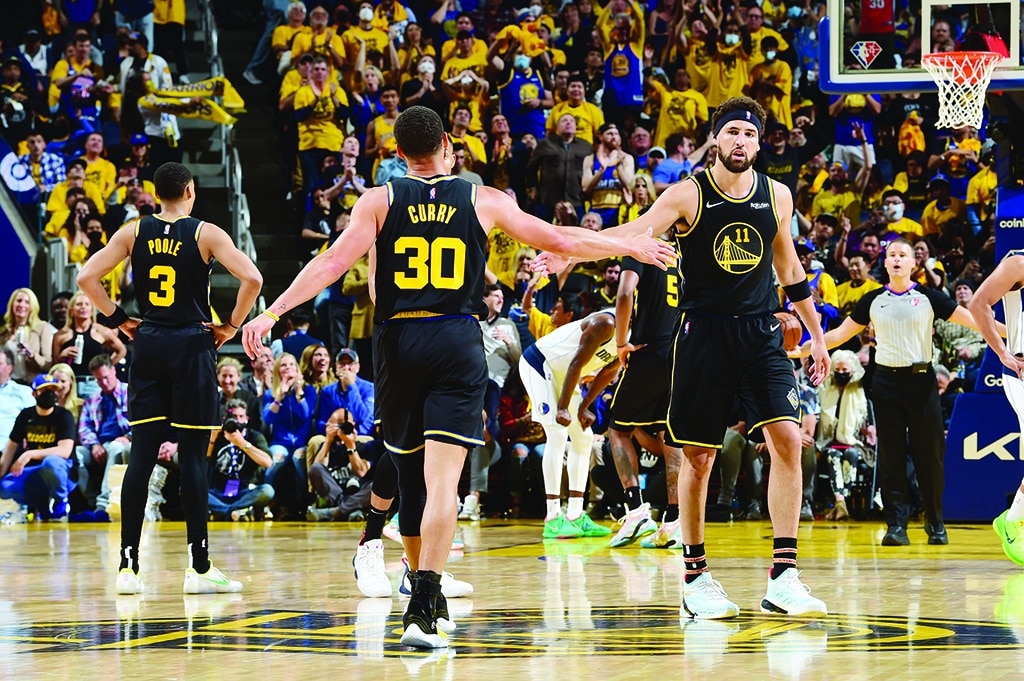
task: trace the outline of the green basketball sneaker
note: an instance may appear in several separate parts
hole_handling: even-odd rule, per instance
[[[543,538],[547,539],[560,538],[578,538],[584,536],[583,530],[575,524],[567,520],[563,514],[544,522]]]
[[[1024,520],[1010,520],[1006,518],[1008,511],[1005,511],[992,521],[992,526],[1001,539],[1004,552],[1009,559],[1018,564],[1024,565]]]
[[[612,530],[593,521],[585,511],[577,520],[567,521],[581,530],[581,536],[586,537],[605,537],[612,534]]]

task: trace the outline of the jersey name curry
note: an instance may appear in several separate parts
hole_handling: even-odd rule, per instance
[[[403,312],[428,312],[443,315],[475,315],[482,288],[487,238],[476,215],[475,205],[477,190],[475,185],[452,176],[441,176],[429,179],[407,176],[387,184],[389,209],[376,243],[377,252],[375,321],[379,323]]]
[[[132,263],[139,310],[144,320],[162,325],[175,326],[211,321],[209,283],[212,264],[204,260],[198,246],[199,235],[205,223],[195,218],[183,217],[173,222],[168,222],[156,216],[145,216],[136,223],[136,238],[132,254]]]
[[[684,310],[705,312],[709,314],[755,315],[770,312],[777,303],[772,268],[771,248],[778,230],[778,220],[771,178],[755,171],[753,185],[748,195],[741,198],[730,197],[716,185],[709,171],[704,171],[690,178],[698,188],[698,205],[692,225],[676,224],[680,257],[680,270],[687,282],[681,293],[680,307]]]

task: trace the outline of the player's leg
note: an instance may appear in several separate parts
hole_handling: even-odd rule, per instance
[[[660,454],[664,461],[667,498],[668,503],[660,525],[655,533],[641,540],[641,548],[659,548],[682,549],[683,545],[681,529],[678,492],[679,488],[678,484],[683,455],[681,448],[665,444],[663,431],[655,438],[638,428],[637,433],[644,432],[645,439],[640,440],[642,446]]]
[[[993,528],[1000,537],[1004,552],[1010,559],[1019,564],[1024,565],[1024,480],[1022,480],[1008,510],[1004,512],[993,520]],[[1004,391],[1010,404],[1017,415],[1020,426],[1020,432],[1024,432],[1024,382],[1015,376],[1003,374],[1002,378]]]
[[[121,550],[119,572],[116,588],[119,594],[141,593],[142,584],[138,577],[139,569],[139,550],[150,476],[156,464],[160,445],[165,439],[167,424],[164,419],[132,426],[133,454],[129,461],[122,485],[121,502]]]
[[[651,517],[649,504],[643,502],[638,477],[638,465],[636,452],[633,442],[633,434],[640,429],[621,430],[617,424],[613,424],[608,431],[613,460],[626,496],[627,513],[620,521],[620,528],[610,540],[610,547],[618,547],[630,544],[640,538],[656,531],[658,526]]]
[[[800,581],[796,567],[797,549],[797,534],[803,490],[801,459],[802,446],[799,425],[792,421],[778,421],[763,425],[772,460],[772,472],[769,480],[768,501],[774,536],[773,563],[769,576],[767,592],[761,603],[762,612],[805,617],[815,617],[827,615],[827,608],[822,601],[810,595],[809,591]]]
[[[392,597],[392,587],[385,568],[383,543],[381,538],[387,514],[398,487],[398,471],[391,453],[386,451],[376,464],[370,497],[370,507],[365,520],[364,531],[353,559],[353,566],[358,588],[363,595],[369,597]]]
[[[590,428],[583,429],[577,419],[573,418],[568,428],[570,437],[567,464],[567,474],[569,486],[569,494],[566,520],[580,530],[580,536],[589,537],[605,537],[611,534],[611,530],[593,521],[583,509],[585,491],[588,482],[594,437]],[[583,397],[577,390],[570,402],[570,413],[576,415]]]
[[[208,523],[208,489],[207,462],[212,434],[220,428],[220,403],[216,371],[216,350],[212,335],[202,328],[187,327],[164,335],[165,341],[174,350],[167,355],[176,358],[170,365],[173,378],[170,424],[178,430],[178,455],[181,477],[181,499],[185,515],[189,565],[185,572],[183,591],[187,594],[236,593],[242,590],[241,582],[229,579],[209,561]]]

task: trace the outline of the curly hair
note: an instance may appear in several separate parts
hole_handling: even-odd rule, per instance
[[[430,108],[417,105],[403,111],[399,116],[394,126],[394,134],[398,147],[407,158],[425,158],[437,152],[442,146],[444,131],[444,126],[438,114]]]

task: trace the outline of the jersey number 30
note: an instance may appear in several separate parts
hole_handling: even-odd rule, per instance
[[[466,255],[466,244],[459,239],[452,237],[439,237],[431,242],[421,237],[404,236],[396,240],[394,248],[396,254],[408,256],[408,264],[404,271],[396,271],[395,276],[395,284],[399,289],[416,290],[425,288],[428,284],[437,289],[458,289],[463,286]]]
[[[176,272],[172,267],[164,265],[157,265],[150,268],[149,274],[150,280],[156,282],[153,289],[149,293],[149,302],[153,305],[159,307],[169,307],[174,303],[175,295]]]

